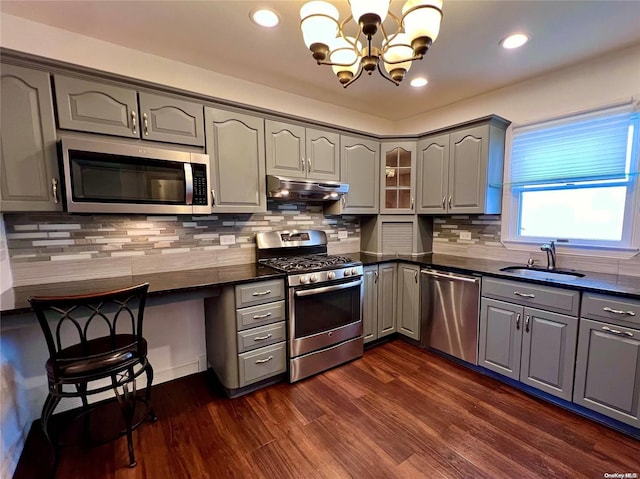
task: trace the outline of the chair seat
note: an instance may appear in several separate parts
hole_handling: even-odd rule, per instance
[[[87,377],[99,376],[101,373],[108,374],[130,366],[147,355],[147,341],[143,338],[139,338],[131,334],[119,334],[117,335],[92,339],[83,344],[76,344],[61,350],[56,362],[49,359],[46,363],[46,369],[49,379],[55,382],[71,382],[75,379],[87,379]]]

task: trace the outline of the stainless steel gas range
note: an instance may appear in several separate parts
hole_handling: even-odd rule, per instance
[[[290,382],[294,382],[361,356],[363,352],[362,323],[363,282],[362,278],[363,270],[362,263],[343,256],[327,255],[327,238],[324,231],[314,230],[291,230],[260,233],[256,235],[258,262],[287,274],[289,331],[288,336]]]

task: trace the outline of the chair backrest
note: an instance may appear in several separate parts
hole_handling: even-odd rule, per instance
[[[87,341],[103,337],[114,350],[139,346],[142,338],[143,315],[149,283],[116,290],[91,294],[67,296],[49,296],[31,297],[29,301],[36,315],[45,337],[51,360],[55,362],[60,360],[60,350],[75,345],[74,351],[79,358],[89,356]],[[66,361],[75,359],[67,355],[61,360]],[[129,340],[125,345],[122,341],[123,337]]]

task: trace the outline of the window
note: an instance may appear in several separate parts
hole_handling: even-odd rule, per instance
[[[637,203],[639,153],[640,149],[640,116],[629,108],[617,108],[514,129],[511,154],[509,187],[511,202],[508,238],[513,241],[538,243],[553,239],[572,245],[617,248],[631,248],[634,221],[638,221]]]

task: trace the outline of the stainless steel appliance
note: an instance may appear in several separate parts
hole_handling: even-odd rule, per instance
[[[421,288],[421,346],[435,349],[475,365],[478,365],[478,334],[480,290],[480,276],[463,275],[429,269],[422,269],[421,274],[422,279]]]
[[[209,157],[203,154],[147,147],[141,144],[73,137],[63,137],[60,143],[62,164],[64,173],[66,210],[70,212],[89,213],[203,214],[211,213],[211,205],[209,201]]]
[[[318,181],[284,177],[272,175],[267,175],[267,188],[268,196],[275,199],[302,200],[336,201],[349,191],[349,184],[332,181]]]
[[[288,339],[290,381],[294,382],[361,356],[363,352],[362,323],[362,306],[364,289],[362,277],[363,271],[362,263],[343,256],[327,255],[327,239],[324,231],[310,230],[294,230],[258,233],[256,237],[258,261],[267,266],[287,273],[289,330]]]

